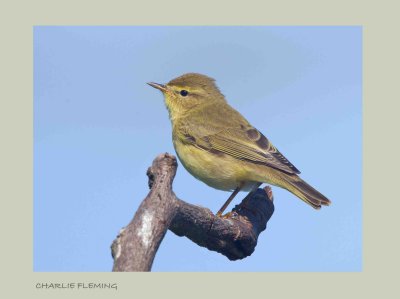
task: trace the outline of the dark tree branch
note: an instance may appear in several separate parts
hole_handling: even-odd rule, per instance
[[[207,208],[192,205],[178,199],[178,210],[169,228],[173,232],[179,236],[185,236],[197,244],[210,250],[219,252],[231,260],[236,260],[245,258],[253,253],[256,245],[259,234],[266,228],[266,224],[272,215],[274,209],[273,202],[267,197],[269,192],[272,200],[272,194],[270,191],[270,187],[266,187],[267,190],[259,189],[250,197],[246,198],[229,213],[222,218],[215,215]]]
[[[122,230],[112,245],[112,253],[114,260],[113,271],[150,271],[157,250],[168,228],[178,236],[185,236],[197,244],[222,254],[231,260],[243,259],[253,253],[260,233],[266,228],[266,224],[272,215],[274,210],[271,188],[258,189],[252,196],[248,196],[230,212],[222,218],[216,216],[208,209],[187,203],[177,198],[172,190],[172,184],[176,171],[177,165],[175,157],[166,153],[158,156],[148,170],[150,192],[139,207],[134,217],[127,227]]]

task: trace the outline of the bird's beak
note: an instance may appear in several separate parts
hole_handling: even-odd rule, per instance
[[[152,82],[148,82],[150,83],[146,83],[154,88],[158,89],[164,93],[164,92],[168,92],[169,91],[166,85]]]

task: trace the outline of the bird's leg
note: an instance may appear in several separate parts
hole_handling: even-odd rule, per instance
[[[222,214],[227,207],[234,198],[238,193],[241,189],[241,186],[240,186],[236,188],[224,204],[217,213],[216,216],[221,217]]]
[[[251,197],[254,193],[259,187],[262,183],[259,183],[255,184],[251,190],[246,196],[243,200],[243,201]]]
[[[239,207],[243,205],[242,204],[252,196],[253,196],[255,192],[256,192],[258,188],[262,183],[256,183],[251,190],[242,201],[242,202],[239,206]]]
[[[241,189],[244,186],[242,185],[238,187],[237,187],[230,196],[224,204],[217,213],[216,216],[221,217],[223,212],[238,193]],[[256,183],[251,190],[247,195],[242,201],[246,200],[247,199],[252,196],[262,183]]]

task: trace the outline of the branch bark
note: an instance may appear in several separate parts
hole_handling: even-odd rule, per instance
[[[150,271],[156,252],[177,210],[177,202],[176,197],[172,190],[172,183],[176,173],[177,163],[175,157],[165,153],[165,155],[159,155],[153,162],[152,166],[148,169],[149,185],[151,181],[152,188],[139,207],[134,217],[127,227],[122,229],[114,242],[112,246],[112,255],[114,259],[113,271]]]
[[[274,210],[273,200],[271,188],[267,186],[263,189],[258,189],[252,196],[248,196],[230,212],[220,218],[213,214],[209,209],[193,205],[177,198],[172,189],[172,183],[176,173],[177,166],[176,157],[166,153],[157,156],[152,165],[148,170],[150,192],[143,201],[128,226],[122,229],[112,245],[112,255],[114,259],[113,271],[150,271],[155,255],[168,228],[178,236],[185,236],[200,246],[204,247],[222,254],[231,260],[243,259],[254,252],[259,234],[266,228],[266,224],[272,215]]]

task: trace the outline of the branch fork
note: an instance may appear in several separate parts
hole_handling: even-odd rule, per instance
[[[190,204],[178,198],[172,190],[172,185],[177,169],[177,159],[172,155],[165,153],[156,157],[147,173],[150,191],[139,207],[130,223],[121,230],[111,247],[114,260],[113,271],[150,271],[155,255],[164,236],[168,229],[179,236],[186,237],[200,246],[219,253],[225,256],[230,260],[239,260],[251,255],[255,249],[258,237],[265,228],[274,211],[273,198],[271,188],[268,186],[263,189],[259,189],[253,194],[247,197],[230,212],[219,218],[206,208]]]

